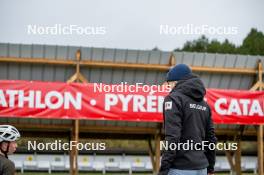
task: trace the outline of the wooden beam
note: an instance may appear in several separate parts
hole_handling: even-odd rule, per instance
[[[263,89],[264,89],[264,83],[261,83],[260,88]]]
[[[146,64],[128,63],[117,62],[97,61],[92,61],[86,60],[88,61],[81,61],[80,65],[81,64],[83,66],[102,68],[109,68],[126,69],[138,69],[151,70],[168,71],[170,67],[170,65],[151,64]]]
[[[251,87],[250,91],[255,91],[259,89],[260,85],[261,85],[259,81],[258,81]]]
[[[88,83],[88,80],[80,73],[79,72],[78,78],[81,82],[86,83]]]
[[[80,125],[80,132],[95,133],[111,133],[132,134],[150,134],[152,135],[156,133],[156,128],[154,127],[143,127],[123,126],[114,126],[88,125],[90,126],[84,125]],[[70,131],[71,125],[72,124],[35,124],[23,122],[23,123],[12,122],[8,124],[10,124],[15,126],[19,129],[26,130],[52,130],[54,131],[59,130]],[[215,131],[217,135],[226,135],[233,136],[238,134],[238,130],[224,129],[216,128]],[[247,129],[243,131],[243,136],[257,136],[257,131],[254,129]]]
[[[238,133],[240,132],[235,129],[231,130],[231,129],[226,130],[228,129],[224,129],[216,128],[215,131],[217,135],[228,135],[232,136],[240,134]],[[254,129],[247,129],[243,131],[243,136],[256,136],[257,134],[256,130]]]
[[[195,66],[191,66],[192,71],[202,72],[215,73],[221,73],[238,74],[256,74],[257,71],[255,69],[245,68],[247,69],[239,68],[229,68],[213,67],[207,67]]]
[[[70,65],[68,66],[76,65],[76,61],[74,60],[67,60],[63,58],[52,59],[50,58],[28,58],[12,57],[0,57],[0,62],[14,63],[18,63],[35,64],[41,64],[48,65],[46,64],[59,65],[66,65],[64,66]]]
[[[64,139],[68,139],[69,135],[69,132],[56,130],[52,131],[50,130],[46,131],[48,130],[39,130],[32,132],[33,131],[28,131],[19,129],[20,132],[23,137],[23,138],[30,137],[32,138],[36,137],[41,138],[54,138],[59,139],[57,138]]]
[[[75,81],[77,78],[78,80],[78,74],[76,73],[70,77],[67,81],[67,83],[71,83]]]
[[[81,132],[104,133],[113,133],[134,134],[155,134],[156,132],[156,128],[144,127],[138,127],[120,126],[99,126],[101,125],[95,126],[88,126],[86,125],[82,126],[81,124],[80,129]]]
[[[92,67],[92,68],[96,67],[103,68],[108,68],[129,69],[137,69],[152,70],[167,71],[171,66],[171,62],[167,65],[153,64],[143,64],[129,63],[115,62],[97,61],[87,60],[83,60],[79,62],[80,67],[81,66]],[[73,66],[77,64],[77,61],[73,60],[59,59],[55,59],[57,60],[46,58],[48,59],[38,58],[26,58],[4,57],[0,57],[0,62],[17,63],[41,64],[64,65],[73,65]],[[251,74],[253,75],[257,73],[257,69],[243,68],[234,68],[212,67],[190,66],[193,71],[196,72],[220,73],[239,74]]]
[[[145,64],[125,63],[121,63],[94,61],[82,61],[80,64],[82,65],[96,67],[109,68],[128,69],[142,69],[146,70],[147,69],[151,70],[168,71],[168,70],[171,66],[170,64],[168,65],[149,64]],[[192,70],[192,71],[197,72],[219,73],[223,73],[242,74],[256,74],[257,72],[257,70],[248,68],[244,69],[245,68],[232,68],[212,67],[208,67],[194,66],[190,66]]]
[[[151,136],[148,134],[133,134],[117,133],[94,133],[80,132],[79,138],[84,139],[98,139],[105,140],[103,139],[109,140],[107,139],[116,140],[135,140],[146,141],[146,137],[147,138]]]
[[[156,133],[156,128],[154,127],[143,127],[123,126],[110,126],[102,125],[104,126],[98,125],[80,125],[80,132],[85,133],[85,132],[90,133],[111,133],[132,134],[148,134],[152,135]],[[32,131],[33,130],[38,130],[42,131],[43,130],[50,130],[54,131],[58,130],[65,131],[70,131],[71,125],[72,124],[38,124],[34,123],[34,124],[26,122],[20,123],[15,122],[11,122],[10,125],[14,125],[15,126],[19,129]],[[238,132],[236,129],[232,130],[230,129],[226,129],[216,128],[215,131],[217,135],[226,135],[233,136],[238,134]],[[254,129],[245,129],[243,133],[243,136],[257,136],[257,131]]]
[[[157,132],[155,127],[144,127],[124,126],[115,126],[95,125],[80,125],[79,128],[80,132],[85,133],[85,132],[90,133],[111,133],[130,134],[148,134],[153,135]],[[24,123],[10,122],[9,124],[14,126],[18,128],[20,130],[26,130],[31,131],[38,130],[43,131],[47,130],[54,131],[58,130],[61,131],[71,131],[72,124],[35,124],[23,122]]]
[[[23,129],[21,130],[38,130],[42,131],[43,130],[47,130],[47,129],[51,131],[62,130],[70,131],[71,125],[69,124],[40,124],[24,123],[9,123],[9,124],[14,126],[18,128],[19,130]]]

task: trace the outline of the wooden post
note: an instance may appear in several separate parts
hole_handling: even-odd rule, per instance
[[[70,171],[71,175],[77,175],[78,173],[78,150],[76,146],[74,147],[72,147],[72,149],[70,152]],[[82,82],[86,82],[86,80],[82,75],[80,72],[80,68],[81,52],[82,51],[78,50],[76,52],[76,58],[77,62],[76,67],[76,73],[66,82],[75,82],[73,81]],[[79,141],[79,120],[77,119],[73,121],[73,125],[71,133],[71,141],[74,141],[75,143],[75,145],[77,145]]]
[[[154,154],[151,142],[151,139],[149,139],[148,142],[148,148],[150,149],[148,149],[151,161],[152,165],[153,172],[155,172],[156,168],[155,169],[156,164],[155,163]]]
[[[259,175],[263,175],[264,168],[264,164],[263,147],[263,125],[259,125],[258,130],[258,155],[259,171]],[[258,77],[260,84],[259,90],[262,90],[262,76],[263,70],[261,61],[259,61],[258,66]]]
[[[258,168],[259,166],[258,171],[259,175],[263,175],[263,125],[260,125],[258,128],[258,135],[257,133],[258,139]]]
[[[77,175],[78,173],[78,151],[77,147],[72,147],[70,161],[71,165],[70,163],[70,171],[71,175]],[[72,138],[71,136],[71,141],[74,141],[76,146],[79,141],[79,120],[74,120],[73,123],[73,129],[71,134]]]
[[[259,60],[258,65],[258,78],[261,83],[262,83],[262,79],[263,69],[262,65],[261,60]],[[260,90],[262,90],[262,87],[260,87]]]
[[[79,80],[80,67],[81,53],[80,49],[79,51],[78,49],[76,52],[76,56],[75,54],[77,62],[76,67],[76,73],[78,74],[78,78]]]
[[[69,160],[70,164],[70,174],[73,175],[74,164],[73,160],[74,160],[73,156],[74,158],[74,154],[73,150],[70,149],[69,152],[69,156],[70,162]],[[70,135],[69,142],[73,139],[73,132],[71,129]]]
[[[81,55],[81,51],[79,50],[77,50],[75,55],[76,57],[76,73],[70,77],[70,79],[66,82],[75,82],[75,81],[79,82],[83,82],[87,83],[88,81],[82,74],[80,71],[80,67]]]
[[[235,171],[235,166],[233,160],[233,156],[232,156],[230,151],[229,150],[225,150],[225,153],[228,161],[231,168],[232,175]]]
[[[174,67],[176,63],[176,59],[173,53],[171,53],[170,56],[169,60],[169,64],[172,68],[173,65]]]
[[[155,138],[155,143],[156,147],[155,152],[155,173],[158,173],[160,166],[160,153],[161,155],[160,146],[160,142],[161,138],[160,133],[158,133]]]
[[[237,149],[235,153],[235,167],[236,173],[234,174],[239,175],[241,174],[241,143],[240,139],[237,139]]]

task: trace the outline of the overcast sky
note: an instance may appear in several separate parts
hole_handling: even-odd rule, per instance
[[[258,0],[184,0],[180,1],[174,0],[71,0],[0,0],[0,42],[10,43],[37,44],[68,45],[96,47],[136,49],[151,49],[156,46],[163,50],[169,51],[182,46],[186,41],[198,38],[202,33],[191,33],[190,28],[195,29],[203,27],[212,30],[216,29],[221,31],[226,30],[226,34],[216,34],[205,31],[205,35],[211,39],[216,38],[221,41],[225,38],[227,38],[237,45],[241,44],[243,39],[252,27],[264,32],[264,0]],[[56,26],[57,23],[57,31],[59,25],[64,28],[73,25],[87,30],[88,34],[78,34],[76,31],[71,34],[49,34],[50,30],[45,28]],[[28,33],[29,24],[41,31],[45,30],[46,34],[38,34]],[[170,32],[166,33],[163,27],[167,25]]]

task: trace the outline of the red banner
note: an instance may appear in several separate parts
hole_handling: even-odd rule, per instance
[[[149,86],[140,84],[132,85],[122,84],[114,85],[110,85],[91,83],[87,84],[77,83],[39,82],[23,81],[13,81],[5,80],[0,82],[0,117],[46,118],[73,119],[117,120],[136,121],[163,122],[162,109],[164,97],[168,94],[168,88],[164,86]],[[212,110],[213,119],[215,123],[236,124],[264,124],[264,91],[257,92],[228,90],[207,89],[206,99]]]

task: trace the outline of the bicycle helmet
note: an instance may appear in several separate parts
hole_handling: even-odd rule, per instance
[[[10,125],[0,125],[0,151],[4,154],[7,159],[8,157],[8,155],[7,155],[9,151],[10,142],[18,140],[20,138],[20,134],[18,130],[14,127]],[[1,145],[2,145],[3,142],[7,142],[8,143],[7,148],[6,150],[3,150]]]
[[[18,140],[20,138],[20,134],[18,130],[14,127],[10,125],[0,125],[0,142],[5,141],[10,142]]]

